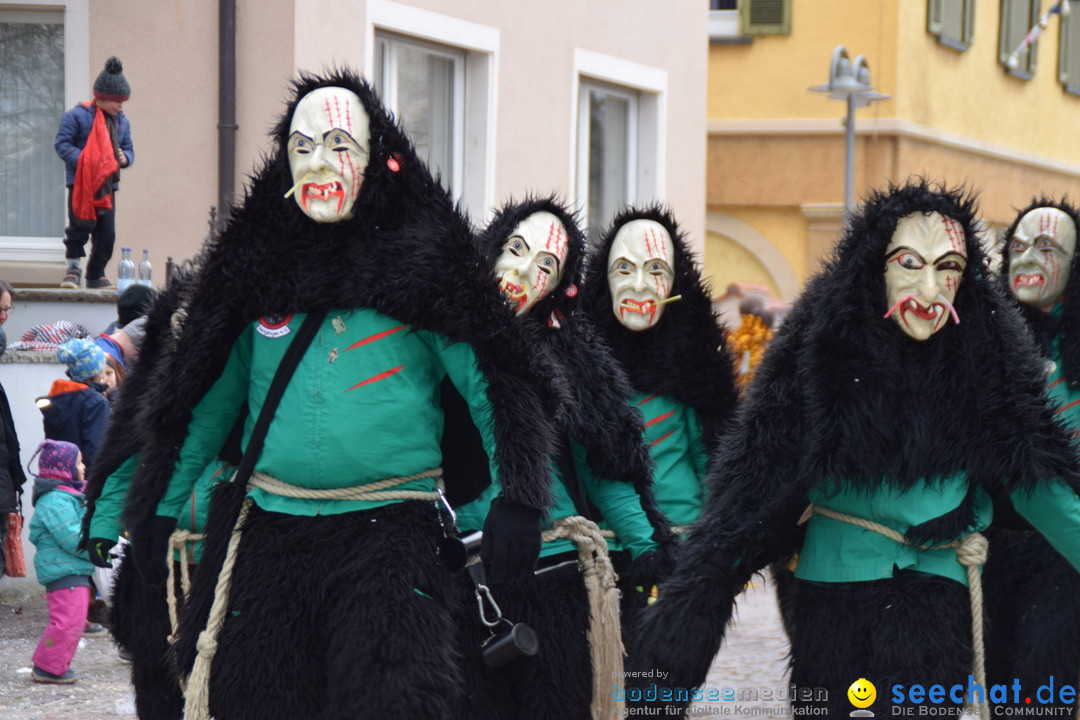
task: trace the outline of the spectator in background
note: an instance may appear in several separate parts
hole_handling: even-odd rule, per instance
[[[105,329],[104,334],[113,334],[116,330],[126,326],[145,314],[149,307],[154,292],[150,287],[139,284],[133,284],[117,297],[117,318]]]
[[[14,309],[13,304],[15,293],[11,285],[6,280],[0,280],[0,330],[2,326],[10,316]]]
[[[0,538],[6,537],[8,518],[8,513],[21,512],[21,489],[26,480],[20,460],[20,448],[10,408],[3,385],[0,383]],[[0,279],[0,357],[6,348],[6,336],[2,327],[11,312],[14,292],[10,284]],[[3,550],[3,544],[0,542],[0,577],[4,576],[7,563]]]
[[[741,321],[738,328],[729,333],[728,342],[738,374],[736,380],[741,392],[745,392],[751,381],[755,370],[773,336],[773,314],[767,306],[765,299],[758,295],[752,295],[740,301],[739,312]]]
[[[90,258],[86,270],[86,287],[92,289],[108,288],[111,284],[105,275],[105,268],[112,255],[115,238],[115,194],[118,188],[120,168],[130,167],[134,159],[133,147],[129,122],[122,111],[123,104],[130,96],[130,87],[124,75],[121,61],[114,56],[109,58],[93,84],[93,100],[80,103],[63,115],[53,147],[66,166],[66,185],[68,189],[68,226],[65,231],[66,270],[59,287],[77,289],[82,279],[82,259],[85,255],[84,245],[92,238]]]
[[[94,343],[100,347],[107,355],[109,363],[119,374],[115,385],[119,385],[122,381],[122,375],[134,362],[138,355],[138,346],[145,332],[144,327],[145,317],[140,317],[133,321],[108,333],[103,333],[94,339]]]
[[[68,379],[55,379],[47,397],[37,399],[44,418],[45,438],[75,443],[83,453],[83,461],[90,467],[104,436],[110,412],[110,405],[104,394],[115,386],[115,374],[108,364],[105,352],[93,342],[85,339],[73,339],[57,348],[57,358],[68,366]]]

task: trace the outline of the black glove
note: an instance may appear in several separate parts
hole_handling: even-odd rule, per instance
[[[540,526],[541,510],[498,497],[493,501],[484,525],[481,552],[481,559],[490,566],[490,578],[492,582],[503,582],[523,578],[533,571],[540,551],[541,543]]]
[[[144,582],[154,585],[162,585],[168,576],[169,550],[169,539],[177,524],[176,518],[153,516],[133,529],[131,541],[132,557],[138,572]]]
[[[91,537],[88,541],[88,545],[89,559],[95,566],[103,568],[112,568],[110,550],[115,546],[116,541],[98,537]]]
[[[626,572],[627,581],[632,585],[642,587],[645,592],[649,591],[653,585],[658,585],[668,578],[675,568],[676,560],[676,549],[673,543],[660,545],[657,549],[645,552],[636,559],[631,561]]]

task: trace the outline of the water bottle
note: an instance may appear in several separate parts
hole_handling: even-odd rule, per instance
[[[122,248],[122,257],[118,266],[118,271],[117,288],[119,293],[122,293],[135,282],[135,266],[131,258],[131,248]]]
[[[152,286],[151,279],[152,268],[149,259],[149,251],[145,248],[143,251],[143,258],[138,268],[138,284],[144,285],[148,287]]]

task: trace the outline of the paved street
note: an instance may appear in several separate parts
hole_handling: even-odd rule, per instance
[[[729,630],[706,681],[706,688],[733,689],[737,698],[749,698],[738,703],[743,708],[758,708],[765,715],[784,714],[778,709],[788,707],[786,702],[761,698],[773,698],[786,689],[788,673],[787,667],[788,639],[782,628],[775,597],[775,590],[767,578],[755,577],[753,582],[737,601],[735,623]],[[716,716],[722,703],[698,703],[691,706],[690,715],[704,717]]]
[[[133,699],[129,683],[129,666],[118,658],[115,646],[109,637],[83,639],[72,666],[80,678],[74,685],[54,685],[34,683],[30,678],[31,657],[47,621],[48,614],[44,594],[21,603],[0,605],[0,720],[131,720],[135,719]]]
[[[43,595],[19,604],[0,604],[0,720],[131,720],[135,718],[132,693],[128,682],[129,666],[118,658],[115,647],[109,638],[84,639],[72,665],[80,679],[75,685],[44,685],[33,683],[30,678],[30,658],[47,620],[47,609]],[[772,587],[759,579],[739,600],[737,620],[713,666],[707,682],[709,687],[776,692],[785,687],[787,640],[781,628]],[[739,705],[774,708],[785,704],[777,701],[749,700]],[[712,706],[704,703],[693,706],[690,713],[710,716]]]

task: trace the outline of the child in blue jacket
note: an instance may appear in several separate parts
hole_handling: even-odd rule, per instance
[[[95,572],[87,551],[77,549],[83,517],[86,511],[83,493],[85,468],[77,445],[66,441],[44,440],[35,452],[39,464],[31,499],[35,510],[30,522],[30,540],[36,548],[34,564],[38,579],[45,587],[50,620],[33,655],[32,679],[36,682],[66,684],[75,683],[76,677],[70,665],[85,627],[90,596],[90,576]]]

